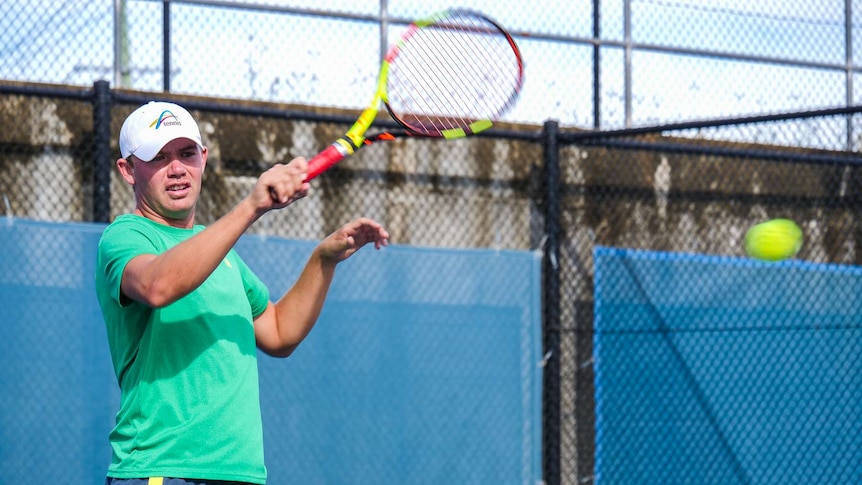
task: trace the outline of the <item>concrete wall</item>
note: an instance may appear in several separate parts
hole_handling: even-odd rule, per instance
[[[265,216],[251,231],[300,238],[315,238],[360,214],[387,221],[395,239],[406,244],[481,247],[529,248],[530,203],[526,189],[531,166],[540,163],[541,151],[537,144],[483,138],[450,142],[409,140],[395,144],[381,144],[362,151],[314,183],[311,196],[286,210]],[[17,217],[64,221],[86,221],[92,219],[92,191],[93,162],[91,105],[87,101],[0,95],[0,193],[8,199],[10,212]],[[310,157],[342,134],[346,126],[207,112],[193,111],[200,125],[204,141],[210,152],[197,221],[206,224],[229,210],[248,192],[259,174],[275,163],[285,162],[297,156]],[[134,205],[131,191],[113,168],[111,190],[111,217],[130,211]],[[123,120],[136,106],[116,105],[112,110],[112,157],[118,157],[117,136]],[[514,231],[498,227],[497,219],[526,230]],[[201,98],[172,97],[177,103]]]

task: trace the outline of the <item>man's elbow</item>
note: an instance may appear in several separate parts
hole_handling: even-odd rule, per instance
[[[277,358],[286,358],[290,356],[294,351],[297,347],[297,345],[288,345],[290,346],[285,346],[270,348],[259,346],[259,349],[269,356]]]
[[[180,296],[176,295],[169,284],[155,282],[147,286],[136,291],[131,291],[126,293],[128,297],[152,308],[163,308],[178,300]]]

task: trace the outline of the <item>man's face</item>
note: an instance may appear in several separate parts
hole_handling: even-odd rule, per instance
[[[194,209],[200,193],[203,172],[206,164],[207,148],[201,149],[196,143],[188,139],[182,138],[171,141],[165,145],[152,161],[144,162],[136,158],[132,158],[132,165],[125,170],[132,178],[131,182],[125,172],[123,177],[135,186],[136,211],[153,220],[175,226],[191,227],[194,222]]]

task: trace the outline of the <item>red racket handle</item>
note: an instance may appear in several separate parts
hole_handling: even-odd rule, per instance
[[[308,161],[308,172],[306,182],[310,181],[339,162],[344,159],[345,156],[339,148],[333,144],[328,147]]]

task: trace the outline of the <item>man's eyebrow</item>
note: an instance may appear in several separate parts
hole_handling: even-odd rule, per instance
[[[194,150],[197,148],[197,144],[193,142],[192,141],[189,145],[181,146],[177,149],[177,151],[182,152]],[[164,149],[159,151],[160,154],[164,152]]]

